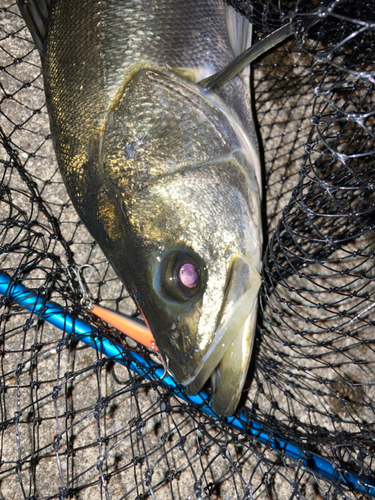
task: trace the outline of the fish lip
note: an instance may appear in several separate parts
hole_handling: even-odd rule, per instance
[[[255,318],[257,311],[258,293],[261,282],[260,274],[254,265],[251,260],[239,254],[233,255],[233,263],[231,267],[231,274],[219,321],[215,331],[214,340],[207,351],[201,359],[193,375],[181,382],[184,387],[187,394],[192,395],[200,391],[208,379],[215,371],[223,359],[227,351],[242,330],[249,317]],[[256,328],[254,318],[251,322],[253,331]]]
[[[257,302],[255,302],[247,318],[238,334],[224,355],[219,364],[211,376],[211,387],[212,393],[211,408],[216,414],[224,417],[228,417],[234,414],[242,395],[252,354],[256,330],[257,314]]]

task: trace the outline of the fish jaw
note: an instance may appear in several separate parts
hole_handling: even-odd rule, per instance
[[[211,405],[212,410],[217,414],[224,417],[228,417],[233,415],[239,403],[242,393],[251,359],[256,330],[257,310],[257,301],[254,301],[252,308],[240,331],[231,345],[225,353],[220,363],[211,377],[212,400]]]
[[[212,408],[219,415],[228,416],[233,414],[238,404],[242,391],[251,357],[256,325],[258,294],[261,282],[260,273],[251,260],[241,255],[237,254],[232,257],[231,271],[222,309],[215,333],[213,342],[197,366],[194,374],[182,383],[188,395],[196,394],[203,386],[210,376],[214,376]]]

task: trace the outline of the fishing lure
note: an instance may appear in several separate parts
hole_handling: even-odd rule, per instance
[[[149,349],[157,355],[164,369],[164,377],[168,371],[168,358],[166,362],[160,353],[152,333],[146,324],[136,319],[102,306],[93,303],[91,296],[85,289],[82,278],[82,272],[85,268],[89,268],[93,274],[96,272],[94,267],[89,264],[81,265],[78,269],[71,268],[77,279],[81,291],[82,297],[80,303],[87,311],[106,322],[109,325]],[[67,271],[71,288],[73,289],[71,282],[72,278],[72,274],[68,269]]]

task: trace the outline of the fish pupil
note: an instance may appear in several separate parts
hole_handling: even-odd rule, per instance
[[[175,254],[173,266],[171,274],[173,277],[173,291],[175,296],[185,300],[189,300],[196,296],[199,290],[202,290],[202,277],[201,272],[202,266],[199,257],[195,258],[190,252],[180,252]]]
[[[199,275],[198,271],[195,266],[189,263],[188,263],[181,265],[179,272],[179,278],[182,284],[188,288],[193,288],[198,284],[199,280]]]

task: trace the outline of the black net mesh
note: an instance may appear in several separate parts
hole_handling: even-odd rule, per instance
[[[365,498],[375,494],[374,436],[375,352],[375,245],[374,104],[375,6],[371,0],[342,0],[318,2],[231,0],[253,22],[256,35],[261,37],[284,24],[286,14],[294,13],[296,37],[278,46],[254,65],[254,102],[264,160],[266,241],[256,347],[242,408],[243,431],[214,418],[165,387],[107,358],[75,336],[50,325],[7,297],[1,297],[0,366],[0,499],[104,498],[109,499],[308,499]],[[49,130],[39,57],[13,0],[0,0],[0,45],[1,209],[0,271],[38,294],[40,300],[57,302],[70,314],[84,319],[108,337],[115,334],[93,320],[80,306],[81,291],[67,270],[89,263],[99,271],[95,278],[86,273],[86,283],[97,302],[133,315],[136,309],[100,251],[79,220],[68,197],[55,160]],[[125,362],[135,351],[148,360],[147,351],[134,344],[122,342]]]

